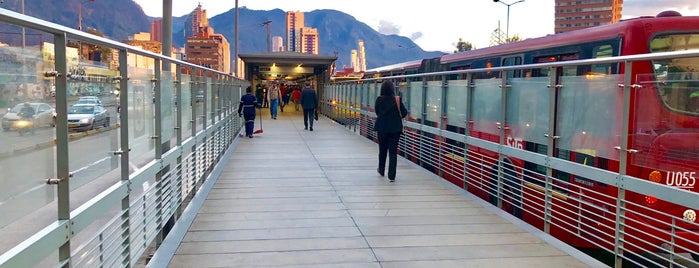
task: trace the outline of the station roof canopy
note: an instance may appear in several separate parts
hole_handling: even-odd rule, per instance
[[[337,57],[284,51],[285,52],[278,52],[258,54],[239,54],[239,56],[245,64],[245,68],[251,75],[256,76],[262,80],[296,80],[305,78],[314,75],[314,71],[319,67],[322,69],[328,70]]]

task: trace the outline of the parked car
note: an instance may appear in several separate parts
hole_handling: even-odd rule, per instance
[[[51,127],[55,126],[55,110],[52,106],[47,103],[28,103],[34,111],[33,122],[34,126],[46,126]],[[12,108],[3,116],[1,125],[3,130],[7,131],[15,129],[14,123],[21,117],[18,114],[21,110],[25,103],[21,103],[16,105]]]
[[[101,100],[97,97],[93,96],[83,96],[85,97],[80,97],[76,103],[77,104],[95,104],[102,105],[102,104]]]
[[[93,129],[99,126],[106,127],[110,126],[110,115],[108,111],[100,105],[94,104],[75,104],[69,107],[67,116],[68,122],[68,128],[71,130],[81,131]]]

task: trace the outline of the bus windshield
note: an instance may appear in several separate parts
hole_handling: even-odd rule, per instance
[[[675,111],[695,116],[699,116],[699,57],[691,58],[679,58],[664,60],[657,60],[653,61],[654,70],[658,83],[658,93],[666,106]],[[695,33],[689,33],[685,34],[675,34],[659,35],[652,39],[650,44],[652,53],[663,52],[699,49],[699,34]]]

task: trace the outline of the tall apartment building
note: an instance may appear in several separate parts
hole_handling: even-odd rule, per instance
[[[280,36],[273,36],[272,39],[272,52],[277,52],[284,51],[283,38]]]
[[[202,9],[200,4],[190,15],[186,23],[185,29],[189,29],[190,33],[185,32],[186,39],[185,56],[185,61],[206,67],[226,73],[230,73],[231,56],[230,53],[230,45],[226,38],[221,34],[215,34],[213,27],[209,26],[208,19],[206,16],[206,11]]]
[[[621,15],[623,0],[555,0],[555,33],[558,33],[586,28],[608,24],[615,23],[621,19]]]
[[[356,49],[352,49],[354,50],[351,50],[351,68],[356,69],[358,65],[358,51]]]
[[[319,54],[319,37],[318,32],[316,28],[305,27],[301,27],[298,31],[296,39],[299,41],[298,46],[296,51],[299,52],[309,54],[315,54],[315,55]]]
[[[300,45],[297,39],[299,30],[304,27],[304,13],[299,11],[294,12],[290,11],[286,13],[286,37],[287,51],[301,51],[296,48]]]
[[[162,42],[162,20],[160,19],[156,19],[151,21],[151,24],[150,41],[153,41]]]
[[[186,61],[195,64],[223,72],[228,73],[230,72],[230,46],[226,38],[220,34],[211,33],[207,31],[202,31],[198,34],[187,38],[186,45]]]
[[[366,71],[366,55],[365,50],[364,41],[360,39],[358,43],[357,66],[354,67],[356,72],[361,72]]]
[[[200,32],[200,28],[209,26],[207,14],[206,10],[202,9],[201,3],[186,17],[184,24],[184,30],[183,30],[185,38],[196,35]]]

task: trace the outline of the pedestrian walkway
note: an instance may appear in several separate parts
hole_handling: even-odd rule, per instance
[[[252,138],[241,138],[218,170],[202,187],[203,193],[197,195],[154,256],[147,267],[250,267],[273,266],[296,267],[607,267],[593,259],[531,228],[433,175],[404,159],[399,158],[396,182],[391,183],[376,172],[378,147],[375,143],[348,131],[332,121],[322,117],[315,123],[313,132],[304,130],[301,112],[281,112],[277,120],[270,120],[268,109],[263,111],[263,133]]]

